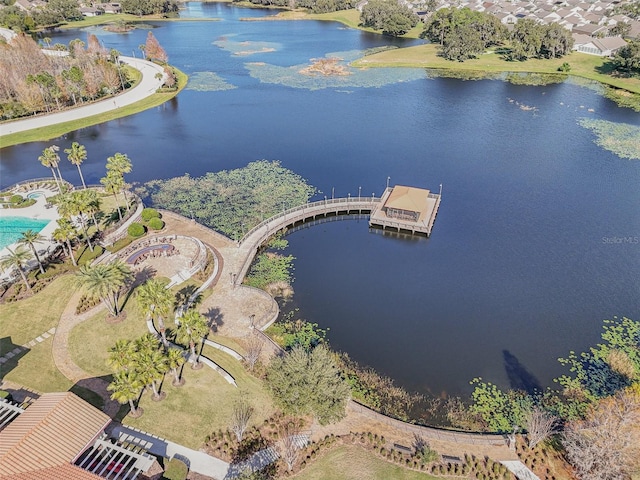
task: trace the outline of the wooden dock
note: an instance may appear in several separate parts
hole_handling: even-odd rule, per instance
[[[390,229],[398,232],[405,231],[414,234],[423,234],[430,237],[441,200],[441,193],[433,193],[427,190],[401,186],[394,186],[386,189],[380,201],[371,212],[369,223],[370,227],[379,227],[383,229]]]

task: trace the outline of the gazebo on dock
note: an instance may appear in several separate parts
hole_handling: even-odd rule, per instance
[[[370,226],[376,226],[393,229],[398,231],[405,230],[414,233],[422,233],[429,236],[439,207],[441,194],[435,194],[426,189],[397,185],[386,189],[382,197],[380,205],[372,213],[370,219]]]

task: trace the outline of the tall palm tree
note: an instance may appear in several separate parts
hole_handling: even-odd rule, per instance
[[[129,211],[130,207],[128,199],[127,199],[124,176],[125,173],[130,173],[132,169],[132,163],[126,154],[119,153],[115,153],[114,156],[107,158],[107,176],[111,171],[115,177],[120,177],[121,181],[119,182],[122,187],[123,194],[124,194],[127,211]]]
[[[142,354],[146,354],[155,351],[159,349],[159,342],[155,334],[149,332],[143,335],[135,341],[135,349],[137,353]]]
[[[112,194],[116,202],[119,219],[122,222],[122,215],[120,207],[118,204],[118,194],[124,187],[124,182],[121,176],[116,173],[112,171],[107,171],[107,175],[100,179],[100,183],[104,186],[106,192]]]
[[[85,147],[77,142],[73,142],[70,148],[63,151],[68,155],[68,160],[73,164],[77,166],[81,181],[84,188],[87,189],[80,166],[87,157],[87,152]]]
[[[165,348],[169,347],[166,335],[166,328],[164,320],[171,312],[175,297],[171,291],[166,288],[164,283],[152,278],[146,282],[137,289],[137,297],[144,314],[148,316],[153,320],[157,320],[158,326]]]
[[[95,215],[100,211],[101,201],[97,191],[92,189],[88,189],[77,192],[73,192],[79,197],[78,200],[79,204],[82,205],[82,211],[90,215],[95,226],[98,231],[100,230],[98,222]]]
[[[109,356],[107,360],[107,365],[113,369],[116,372],[132,369],[135,364],[136,346],[133,341],[123,339],[116,341],[115,345],[109,350]]]
[[[142,380],[144,384],[152,387],[153,393],[152,399],[156,401],[162,400],[165,395],[160,393],[157,382],[161,382],[165,374],[169,371],[168,360],[158,348],[154,350],[139,351],[136,357],[136,361]]]
[[[71,241],[78,237],[78,232],[74,225],[73,225],[71,221],[65,218],[61,218],[57,220],[59,227],[52,232],[52,238],[57,241],[66,243],[71,260],[73,265],[77,266],[76,260],[73,254],[73,250],[72,248]]]
[[[58,213],[64,218],[70,219],[73,217],[77,218],[80,222],[85,239],[91,251],[93,251],[93,245],[89,236],[86,221],[83,214],[88,211],[92,211],[91,199],[87,191],[76,191],[57,195],[50,200],[57,206]]]
[[[179,324],[176,330],[176,337],[178,341],[189,345],[193,362],[192,368],[197,368],[200,366],[199,361],[199,350],[196,354],[196,343],[201,343],[209,332],[209,327],[205,317],[196,310],[187,310],[179,320]]]
[[[135,369],[117,371],[113,376],[113,381],[107,386],[107,390],[113,392],[110,399],[117,401],[121,404],[129,403],[132,417],[137,417],[141,416],[143,412],[141,408],[137,408],[134,402],[139,396],[144,386],[139,374]]]
[[[62,178],[60,174],[60,180],[56,175],[56,168],[59,174],[58,164],[60,159],[57,153],[59,147],[55,145],[51,145],[50,147],[46,147],[38,158],[42,165],[46,167],[51,169],[53,176],[55,181],[58,186],[60,192],[62,192],[62,183],[61,185]]]
[[[28,230],[23,232],[20,238],[17,243],[29,247],[38,264],[41,275],[45,273],[42,263],[38,255],[34,244],[38,242],[44,241],[46,239],[40,234],[32,230]]]
[[[168,365],[174,377],[172,384],[174,386],[182,386],[185,382],[184,378],[181,378],[179,368],[184,364],[185,360],[184,354],[181,348],[169,348],[167,352]]]
[[[28,291],[33,292],[23,269],[26,264],[33,258],[31,252],[22,246],[18,246],[14,251],[7,247],[8,254],[0,258],[0,266],[6,270],[16,268],[20,274],[25,285]]]
[[[132,274],[130,268],[124,264],[121,260],[117,260],[109,264],[83,265],[77,275],[77,281],[79,285],[86,288],[89,294],[101,300],[113,316],[119,315],[119,299],[123,288],[131,277]]]

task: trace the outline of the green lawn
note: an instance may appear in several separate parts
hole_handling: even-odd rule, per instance
[[[390,479],[397,480],[433,480],[437,478],[427,474],[406,469],[382,460],[360,447],[351,445],[335,447],[317,460],[313,462],[301,472],[291,478],[299,480],[386,480]]]
[[[51,350],[52,349],[53,337],[49,338],[38,344],[33,347],[22,356],[19,356],[17,362],[13,359],[0,366],[1,377],[39,392],[59,392],[68,390],[73,386],[72,382],[62,375],[57,369],[53,361]]]
[[[305,18],[313,20],[332,21],[337,21],[347,26],[369,32],[376,33],[381,33],[380,31],[360,26],[360,12],[354,9],[318,14],[308,14]],[[401,38],[418,38],[423,29],[424,25],[421,21],[416,26],[404,35]],[[283,16],[287,16],[284,12]]]
[[[502,59],[499,54],[491,53],[485,54],[481,58],[459,62],[451,62],[437,55],[438,45],[427,44],[406,48],[389,50],[365,57],[354,62],[354,66],[361,67],[417,67],[490,72],[510,72],[559,73],[558,68],[565,62],[569,63],[571,67],[569,74],[607,84],[636,93],[640,93],[640,78],[616,78],[607,74],[610,70],[607,60],[600,57],[574,52],[562,58],[546,60],[538,59],[532,59],[522,62],[509,62]]]
[[[6,342],[5,338],[10,337],[11,342],[17,345],[21,345],[26,343],[57,325],[62,313],[74,291],[73,284],[73,277],[69,275],[63,275],[53,281],[37,294],[29,298],[15,302],[0,304],[0,349],[4,351],[2,345]]]
[[[245,395],[255,410],[250,424],[259,425],[274,412],[274,408],[270,399],[259,380],[248,375],[237,361],[225,354],[214,349],[206,349],[205,354],[224,368],[235,377],[238,388],[227,383],[220,374],[205,366],[199,370],[193,370],[186,364],[184,368],[185,385],[181,387],[172,387],[170,375],[166,377],[162,390],[167,393],[167,398],[160,402],[151,401],[151,395],[147,393],[143,395],[140,405],[145,412],[142,417],[135,419],[130,416],[125,417],[124,423],[195,449],[199,448],[204,442],[206,436],[220,429],[226,429],[229,425],[234,403],[241,395]]]
[[[72,359],[77,365],[92,375],[100,376],[113,373],[106,364],[109,349],[120,339],[136,339],[148,332],[144,316],[140,310],[133,294],[129,299],[124,310],[127,316],[121,323],[109,324],[104,320],[107,314],[106,310],[102,310],[91,318],[76,326],[71,332],[69,338],[69,351]]]

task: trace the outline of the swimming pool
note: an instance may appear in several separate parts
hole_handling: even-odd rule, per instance
[[[29,230],[33,230],[39,233],[51,220],[34,219],[26,217],[6,216],[8,217],[0,216],[0,249],[1,249],[16,242],[21,236],[22,232]]]
[[[44,192],[36,191],[28,194],[27,197],[29,199],[36,199],[40,197],[45,195]]]

